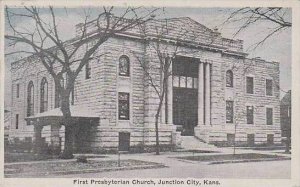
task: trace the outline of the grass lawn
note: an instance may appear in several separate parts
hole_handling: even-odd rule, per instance
[[[188,150],[179,150],[181,149],[174,151],[172,152],[184,152],[188,153],[186,152],[200,153],[220,153],[217,151],[203,150],[192,150],[194,149]]]
[[[242,154],[237,154],[235,155],[231,154],[215,155],[197,156],[193,156],[177,157],[175,158],[181,159],[195,161],[204,161],[202,162],[211,161],[221,161],[240,160],[255,160],[270,158],[274,158],[274,159],[278,158],[283,158],[285,157],[274,155],[261,154],[253,153],[246,153]]]
[[[59,156],[57,155],[49,155],[43,154],[45,155],[30,153],[5,153],[4,160],[5,163],[21,162],[38,161],[49,160],[54,159],[58,159]],[[103,158],[107,156],[99,155],[88,155],[85,157],[90,158]]]
[[[5,153],[4,158],[4,163],[19,162],[36,161],[45,160],[54,159],[58,157],[59,156],[45,155],[38,155],[31,153]]]
[[[285,150],[285,146],[278,145],[276,146],[262,146],[246,147],[239,147],[237,148],[244,149],[249,149],[256,150],[260,150],[264,151],[265,149],[265,151],[276,150]]]
[[[101,172],[101,169],[107,169],[107,170],[111,169],[118,170],[118,164],[117,160],[102,161],[90,160],[89,159],[88,163],[82,163],[74,161],[56,162],[33,163],[27,164],[13,164],[5,165],[4,173],[6,177],[26,177],[33,176],[31,177],[38,176],[46,176],[56,174],[63,174],[78,173],[83,173],[87,171],[94,171]],[[141,166],[141,167],[150,165],[154,167],[163,167],[161,164],[136,160],[129,159],[127,160],[121,160],[121,167],[126,169],[126,167],[130,168],[130,166]]]

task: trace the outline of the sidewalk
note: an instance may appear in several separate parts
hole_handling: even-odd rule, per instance
[[[137,160],[153,162],[153,161],[168,165],[168,163],[169,163],[173,164],[177,160],[173,158],[175,157],[182,156],[182,157],[187,156],[193,156],[210,155],[233,154],[233,148],[231,147],[223,147],[221,148],[216,147],[207,149],[204,150],[215,151],[211,153],[192,153],[194,152],[188,150],[177,152],[160,152],[160,155],[155,155],[155,153],[144,153],[124,154],[120,154],[120,158],[123,159],[133,159]],[[285,157],[291,158],[291,154],[286,154],[285,155],[284,150],[261,150],[241,149],[237,148],[235,152],[237,154],[250,153],[254,153],[272,155],[284,156]],[[90,156],[93,158],[88,158],[88,160],[102,160],[100,161],[117,160],[118,158],[118,154],[75,154],[75,157],[79,155],[83,155]],[[76,158],[72,159],[66,159],[68,160],[61,159],[45,160],[39,161],[19,162],[5,163],[5,165],[26,164],[42,163],[53,162],[65,162],[76,161]],[[101,156],[101,158],[97,158],[97,156]],[[178,162],[182,164],[182,161]],[[282,151],[282,153],[278,152]]]
[[[211,155],[233,154],[233,148],[214,148],[208,150],[212,151],[216,151],[217,152],[209,153],[203,153],[183,152],[161,152],[160,155],[155,155],[155,153],[130,154],[127,154],[121,155],[121,159],[133,159],[145,161],[152,161],[167,165],[168,166],[173,166],[174,164],[179,165],[186,165],[186,163],[194,163],[196,162],[179,160],[174,157],[196,156]],[[253,153],[269,155],[276,155],[291,158],[291,154],[279,153],[271,151],[255,150],[236,149],[235,153],[238,154],[249,153]],[[110,155],[108,159],[117,159],[117,155]]]
[[[155,169],[159,171],[180,170],[181,168],[195,170],[196,168],[207,167],[208,165],[242,163],[264,162],[290,160],[291,155],[272,151],[241,149],[236,149],[237,159],[232,159],[226,155],[233,155],[233,148],[215,148],[217,147],[208,149],[211,151],[216,151],[211,153],[198,153],[186,150],[183,150],[179,152],[161,152],[159,156],[154,153],[121,154],[109,154],[105,155],[95,154],[76,154],[74,159],[70,159],[66,160],[58,159],[39,161],[5,163],[5,177],[44,177],[53,176],[57,177],[61,175],[81,175],[79,174],[87,175],[90,173],[114,172],[128,170],[137,170],[141,171],[147,169],[151,170]],[[76,157],[80,155],[84,155],[88,156],[89,164],[80,163],[76,162]],[[45,168],[55,168],[54,171],[41,171],[41,164]],[[246,153],[263,154],[256,156],[252,159],[251,155],[246,155],[246,158],[242,154],[248,154]],[[145,162],[141,165],[131,164],[125,164],[128,162]],[[273,155],[280,156],[282,157],[269,158],[263,155]],[[126,165],[118,165],[117,162],[120,156],[120,162]],[[101,162],[104,167],[94,167]],[[225,155],[223,161],[221,155]],[[213,160],[218,156],[219,160]],[[242,159],[237,158],[241,155]],[[208,157],[213,155],[212,159]],[[209,158],[206,160],[202,157]],[[29,168],[36,168],[34,169],[27,169]],[[61,168],[62,166],[66,167]],[[160,169],[165,168],[167,169]]]
[[[57,176],[58,177],[89,177],[122,178],[134,178],[138,177],[155,178],[228,178],[250,178],[255,179],[262,178],[271,178],[275,179],[282,178],[290,178],[291,160],[285,160],[250,162],[219,164],[210,164],[210,162],[193,161],[178,159],[174,157],[214,155],[233,154],[233,148],[216,148],[215,151],[221,151],[217,153],[202,153],[182,152],[163,152],[159,155],[155,155],[155,153],[129,154],[125,154],[121,155],[121,159],[134,159],[148,162],[149,161],[159,163],[164,165],[167,167],[152,169],[137,169],[128,171],[124,170],[117,170],[108,172],[81,174]],[[253,153],[274,155],[273,151],[258,151],[237,149],[235,154],[246,153]],[[117,159],[117,155],[108,155],[107,160],[112,159]],[[287,154],[283,154],[287,158],[291,157]]]

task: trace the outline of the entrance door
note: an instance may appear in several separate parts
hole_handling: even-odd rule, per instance
[[[180,88],[174,88],[173,91],[173,120],[175,125],[181,125],[182,127],[182,135],[190,136],[194,135],[194,127],[197,125],[198,121],[198,94],[196,89]]]
[[[194,128],[198,122],[198,79],[199,59],[187,57],[180,56],[176,56],[176,58],[172,60],[172,64],[173,88],[173,120],[174,124],[182,127],[182,135],[190,136],[194,135]]]

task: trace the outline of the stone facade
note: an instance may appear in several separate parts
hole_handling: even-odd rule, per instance
[[[280,120],[279,91],[277,85],[279,85],[279,64],[275,62],[268,62],[261,59],[247,59],[242,51],[242,41],[222,38],[220,34],[188,18],[171,19],[175,26],[168,36],[172,38],[177,33],[176,29],[186,23],[191,31],[197,31],[200,37],[193,43],[191,38],[187,38],[180,46],[180,50],[185,52],[177,55],[198,59],[201,67],[207,69],[199,69],[199,82],[203,80],[203,91],[200,82],[198,89],[198,124],[195,128],[195,136],[208,143],[228,143],[228,134],[235,134],[236,141],[242,144],[247,143],[247,134],[254,134],[254,140],[257,145],[267,143],[267,136],[272,134],[274,143],[281,143]],[[90,108],[99,118],[99,124],[86,125],[88,139],[79,144],[86,151],[99,151],[107,149],[116,149],[119,144],[119,132],[130,133],[130,146],[150,146],[155,144],[154,118],[158,104],[158,98],[153,88],[147,83],[144,72],[136,56],[137,54],[152,66],[151,74],[156,76],[155,80],[159,85],[160,77],[159,64],[151,45],[151,38],[146,42],[141,38],[134,37],[129,33],[111,38],[98,49],[97,53],[107,53],[98,60],[93,60],[89,63],[91,70],[91,77],[86,80],[84,68],[76,80],[74,95],[74,105]],[[10,138],[16,138],[33,137],[33,125],[26,125],[27,87],[29,82],[33,80],[34,88],[34,115],[40,112],[40,93],[41,81],[44,76],[48,83],[48,111],[54,109],[55,101],[55,89],[53,80],[40,63],[32,57],[28,57],[19,61],[12,63],[12,117],[10,131]],[[166,145],[174,145],[180,141],[180,132],[176,131],[176,127],[173,123],[173,96],[172,79],[170,77],[168,91],[168,111],[162,110],[159,127],[160,143]],[[118,92],[129,92],[129,120],[120,120],[118,116]],[[51,144],[53,134],[59,134],[62,146],[64,139],[64,127],[52,128],[48,125],[43,128],[42,135],[49,144]],[[130,61],[129,76],[119,76],[119,57],[126,54]],[[229,99],[234,102],[234,123],[226,123],[226,103]],[[246,124],[246,117],[245,110],[248,105],[254,106],[254,124]],[[246,75],[254,78],[254,94],[246,94]],[[226,70],[233,70],[233,87],[226,87]],[[272,108],[273,122],[271,126],[266,124],[266,107]],[[273,86],[272,96],[266,95],[266,79],[272,80]],[[149,34],[154,23],[150,22],[147,26]],[[166,43],[171,53],[173,43]],[[17,97],[17,84],[19,88],[19,97]],[[201,102],[206,102],[205,106],[202,107]],[[17,113],[19,120],[15,122]],[[216,38],[211,44],[212,37]],[[168,118],[167,125],[164,118]],[[200,118],[206,115],[205,120]]]

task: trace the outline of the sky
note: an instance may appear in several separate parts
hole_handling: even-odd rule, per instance
[[[259,57],[268,61],[276,61],[280,63],[280,85],[281,89],[286,91],[291,89],[291,60],[292,62],[291,53],[291,29],[287,29],[271,37],[261,46],[255,49],[249,48],[251,46],[265,37],[266,31],[275,25],[268,22],[263,22],[248,28],[244,31],[233,37],[233,35],[240,26],[238,23],[232,24],[223,24],[226,19],[234,9],[226,8],[177,8],[165,7],[163,15],[160,11],[159,14],[156,18],[169,17],[169,18],[176,17],[189,17],[211,29],[217,28],[222,35],[224,37],[236,39],[240,39],[244,41],[244,52],[249,53],[248,58]],[[83,21],[84,13],[89,13],[90,19],[94,19],[103,9],[91,7],[86,9],[78,8],[64,8],[56,9],[55,12],[60,35],[63,41],[64,40],[70,39],[75,36],[75,25]],[[5,94],[9,95],[11,90],[10,87],[10,83],[9,64],[13,61],[25,56],[11,57],[5,58],[6,62],[6,68],[5,83],[6,85]],[[33,23],[25,19],[11,19],[12,23],[18,28],[29,29],[33,28]],[[42,17],[47,20],[49,16],[47,9],[41,9]],[[115,8],[113,12],[117,15],[123,12],[125,8]],[[5,53],[18,49],[18,47],[12,48],[5,47]],[[19,13],[24,13],[24,8],[15,8],[13,9]],[[9,34],[10,31],[6,20],[5,29],[5,34]],[[291,20],[291,10],[287,15]],[[284,93],[283,91],[280,96],[283,97]],[[20,49],[23,46],[19,46]]]

